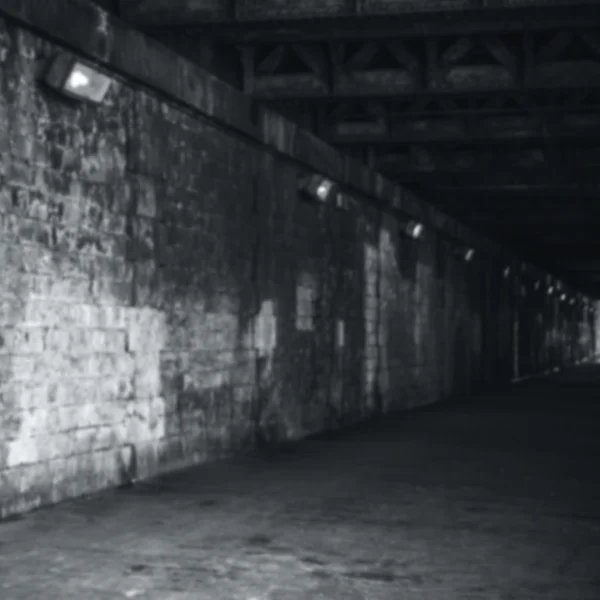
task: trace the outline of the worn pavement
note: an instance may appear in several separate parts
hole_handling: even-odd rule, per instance
[[[341,436],[308,440],[277,453],[259,453],[188,470],[122,490],[110,491],[25,515],[22,519],[0,523],[0,600],[32,599],[253,600],[598,600],[600,596],[600,434],[600,366],[585,366],[542,380],[534,380],[467,401],[401,414]]]

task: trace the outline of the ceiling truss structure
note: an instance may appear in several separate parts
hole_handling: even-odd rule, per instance
[[[486,34],[455,37],[426,38],[419,40],[388,39],[372,41],[241,45],[244,67],[244,90],[258,98],[327,100],[333,97],[337,99],[386,98],[410,98],[417,107],[425,109],[430,101],[439,102],[443,110],[469,109],[474,103],[463,95],[483,92],[490,96],[483,102],[492,108],[497,104],[500,108],[505,100],[495,92],[523,97],[541,95],[547,90],[579,91],[578,86],[585,79],[592,87],[600,74],[600,34],[593,29],[573,32],[559,31],[537,33],[526,31],[520,34]]]
[[[600,194],[600,0],[307,0],[298,3],[291,0],[135,0],[120,3],[121,16],[173,46],[185,39],[188,57],[208,43],[214,56],[234,56],[232,64],[212,63],[216,73],[348,153],[361,158],[374,168],[483,232],[525,253],[531,259],[600,297]]]

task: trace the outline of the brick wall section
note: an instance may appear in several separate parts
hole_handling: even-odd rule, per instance
[[[144,356],[127,350],[143,342],[152,350],[162,330],[162,316],[148,308],[138,312],[128,306],[133,269],[125,260],[126,218],[133,192],[125,176],[126,112],[123,108],[131,95],[118,84],[105,106],[96,109],[70,106],[47,99],[36,86],[37,59],[48,55],[52,46],[28,33],[0,22],[0,34],[5,50],[2,66],[1,131],[3,180],[0,221],[2,225],[2,273],[0,288],[2,299],[2,395],[0,465],[3,511],[16,510],[117,482],[117,453],[105,449],[119,447],[128,439],[143,439],[157,435],[155,417],[160,411],[157,383],[149,378],[145,365],[159,359],[154,352]],[[130,387],[139,386],[139,401],[134,402]]]
[[[58,47],[41,38],[0,19],[0,151],[2,174],[0,197],[0,512],[2,516],[177,467],[214,459],[264,443],[297,438],[364,419],[371,414],[430,403],[481,384],[482,334],[491,323],[497,325],[499,366],[490,360],[490,378],[510,379],[511,339],[503,336],[514,318],[511,287],[492,274],[500,270],[457,260],[432,227],[425,242],[415,243],[400,235],[397,222],[386,209],[357,200],[349,211],[299,201],[296,176],[304,167],[287,155],[304,134],[273,118],[263,133],[282,151],[278,155],[130,82],[117,80],[102,107],[68,103],[44,90],[37,80],[41,68]],[[566,322],[580,329],[571,342],[582,357],[591,354],[591,324],[562,310]],[[503,312],[482,309],[482,280],[505,294]],[[325,145],[314,146],[320,163],[339,170],[339,156]],[[545,348],[557,343],[558,321],[547,316]],[[378,194],[389,194],[384,179],[373,177]]]

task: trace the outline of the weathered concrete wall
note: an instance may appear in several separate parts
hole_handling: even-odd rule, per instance
[[[12,513],[176,467],[225,456],[260,443],[297,438],[364,419],[370,414],[425,404],[513,376],[514,288],[501,279],[501,260],[491,268],[490,245],[473,264],[458,259],[434,224],[467,237],[463,229],[406,196],[404,209],[421,210],[429,227],[427,241],[417,243],[402,236],[388,205],[363,202],[371,189],[371,201],[397,193],[382,179],[359,169],[340,168],[341,157],[274,116],[264,120],[260,141],[235,132],[237,96],[217,108],[216,100],[229,98],[224,89],[200,102],[221,115],[219,124],[129,78],[118,76],[102,106],[68,103],[43,88],[38,75],[59,47],[11,20],[0,20],[0,147],[2,167],[0,265],[0,515]],[[296,176],[312,160],[354,185],[356,201],[350,211],[300,202]],[[561,309],[565,324],[572,328],[570,355],[551,359],[564,363],[591,353],[591,322]],[[536,349],[565,347],[556,316],[545,316]],[[176,93],[193,96],[190,82]],[[535,365],[539,370],[551,364],[548,357]]]

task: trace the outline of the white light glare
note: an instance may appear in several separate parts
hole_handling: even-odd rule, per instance
[[[554,290],[554,289],[551,285],[548,289],[548,295],[549,295],[553,294]]]
[[[473,258],[475,253],[474,249],[470,248],[465,252],[464,259],[468,262],[470,262]]]
[[[90,77],[78,70],[73,70],[69,77],[67,82],[67,86],[72,89],[76,89],[90,85]]]
[[[319,185],[316,192],[320,200],[325,201],[327,198],[332,187],[332,182],[327,180],[323,180]]]
[[[535,290],[539,290],[541,284],[539,280],[537,281],[536,281],[534,286]]]
[[[560,298],[561,301],[566,301],[566,294],[562,294]]]
[[[510,267],[506,267],[503,272],[504,278],[508,278],[511,272]]]
[[[421,238],[424,231],[424,227],[421,223],[413,222],[415,221],[410,221],[407,227],[407,232],[409,236],[415,239]]]

